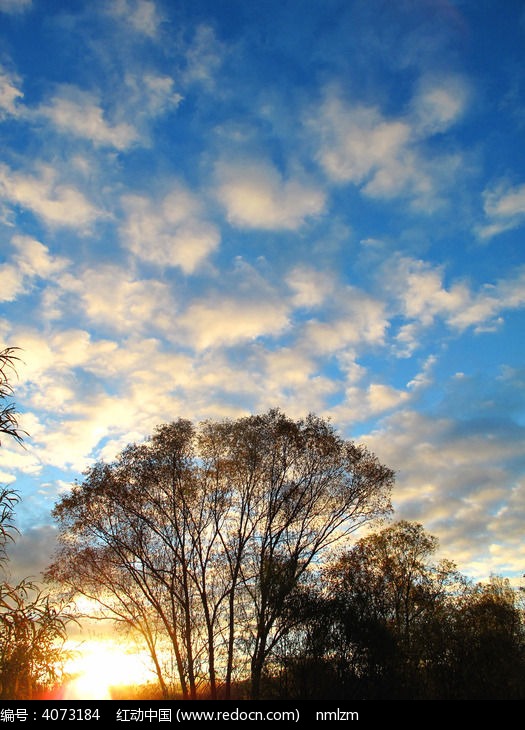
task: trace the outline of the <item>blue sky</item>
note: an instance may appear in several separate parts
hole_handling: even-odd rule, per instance
[[[83,0],[0,0],[0,340],[24,350],[15,394],[29,438],[25,450],[4,442],[0,451],[0,477],[24,496],[17,513],[23,533],[14,554],[20,570],[34,574],[44,567],[54,542],[50,511],[58,496],[96,459],[111,459],[126,443],[146,437],[157,424],[185,416],[192,419],[235,417],[277,406],[294,418],[313,412],[330,418],[344,436],[365,443],[398,474],[393,496],[396,517],[417,520],[440,539],[442,552],[471,577],[485,579],[492,572],[518,577],[525,571],[524,519],[524,455],[525,155],[525,7],[518,0],[355,0],[225,1]]]

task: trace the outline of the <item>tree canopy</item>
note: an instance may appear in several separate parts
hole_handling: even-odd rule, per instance
[[[129,445],[112,464],[98,463],[86,473],[84,480],[63,496],[53,511],[60,532],[60,549],[47,577],[99,601],[106,614],[143,633],[164,686],[161,655],[168,645],[173,655],[183,696],[195,699],[203,683],[213,697],[229,697],[233,678],[249,677],[252,699],[260,696],[262,676],[270,654],[296,620],[290,608],[297,594],[321,566],[328,547],[343,543],[357,528],[389,513],[393,473],[364,447],[341,438],[327,421],[313,415],[295,422],[276,409],[263,414],[195,425],[184,419],[158,427],[148,442]]]
[[[275,671],[287,697],[306,699],[428,700],[525,699],[525,625],[519,592],[512,589],[506,579],[493,577],[486,583],[474,584],[459,573],[451,560],[436,560],[437,539],[425,531],[421,524],[401,520],[365,537],[327,566],[322,578],[303,599],[301,622],[281,648],[281,655]]]
[[[146,442],[128,445],[111,463],[98,462],[56,505],[53,513],[59,528],[59,547],[46,578],[96,602],[98,617],[114,620],[125,630],[141,635],[152,657],[163,696],[230,698],[234,696],[316,699],[523,699],[525,670],[524,620],[518,594],[504,579],[494,578],[486,584],[471,584],[449,560],[436,560],[438,541],[419,524],[403,520],[378,528],[375,520],[389,517],[394,473],[365,448],[342,438],[328,422],[314,415],[295,421],[276,409],[266,413],[233,420],[209,421],[197,424],[182,419],[159,426]],[[363,537],[355,531],[364,526],[376,528]]]

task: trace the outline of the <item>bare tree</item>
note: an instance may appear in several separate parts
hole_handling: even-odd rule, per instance
[[[288,630],[290,613],[285,603],[309,572],[316,570],[323,553],[363,524],[388,511],[393,473],[362,447],[343,440],[328,423],[314,416],[295,422],[277,410],[235,421],[207,422],[197,427],[183,420],[159,427],[147,443],[129,446],[112,465],[98,464],[55,506],[54,515],[59,524],[61,548],[48,575],[89,596],[113,594],[111,605],[116,616],[122,609],[116,581],[108,580],[107,565],[132,583],[159,622],[169,637],[175,654],[182,694],[194,699],[205,681],[210,697],[230,696],[233,677],[240,672],[251,677],[251,697],[259,697],[265,663],[280,636]],[[136,619],[136,609],[127,595],[126,616]],[[95,568],[86,576],[85,554],[93,556]]]

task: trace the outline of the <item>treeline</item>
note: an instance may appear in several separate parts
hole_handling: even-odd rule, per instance
[[[342,439],[328,422],[313,415],[295,422],[276,409],[265,414],[196,425],[183,419],[159,427],[146,443],[129,445],[112,464],[98,463],[58,502],[53,513],[59,527],[59,548],[45,579],[62,592],[60,599],[30,581],[9,582],[7,545],[15,538],[14,511],[19,495],[8,489],[0,490],[0,689],[1,699],[24,699],[60,680],[64,664],[70,600],[82,595],[92,600],[98,616],[141,638],[149,650],[163,697],[342,699],[523,699],[525,682],[524,620],[520,594],[501,578],[472,586],[449,561],[434,562],[437,543],[418,523],[398,522],[352,543],[354,533],[390,516],[394,473],[363,447]],[[0,351],[0,434],[21,442],[26,434],[19,428],[10,379],[17,367],[16,347]]]
[[[351,545],[351,533],[389,515],[393,473],[364,448],[341,438],[329,423],[313,415],[295,422],[275,409],[263,415],[195,425],[185,419],[159,427],[147,443],[129,445],[112,464],[97,463],[54,508],[59,529],[60,547],[46,579],[96,602],[99,614],[117,622],[124,630],[139,634],[150,652],[163,696],[226,698],[379,699],[523,699],[525,678],[523,617],[518,594],[501,578],[484,585],[470,585],[449,561],[434,562],[437,542],[417,524],[400,521]]]
[[[472,583],[459,573],[450,561],[433,562],[438,541],[426,533],[420,524],[401,521],[365,538],[323,570],[297,607],[298,623],[277,649],[266,689],[269,696],[303,699],[428,700],[525,700],[525,629],[522,592],[514,590],[506,579],[493,576],[488,583]]]

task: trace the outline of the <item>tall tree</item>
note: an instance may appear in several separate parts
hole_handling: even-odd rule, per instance
[[[48,574],[82,593],[97,588],[107,596],[109,582],[101,580],[108,561],[124,573],[140,592],[172,642],[183,695],[194,698],[205,677],[211,696],[229,696],[235,672],[250,673],[252,697],[259,697],[264,666],[278,640],[289,628],[291,615],[286,604],[309,572],[316,570],[326,550],[363,524],[389,511],[393,473],[364,448],[343,440],[327,422],[312,415],[296,422],[275,410],[235,421],[206,422],[196,427],[184,419],[159,427],[147,443],[129,446],[111,465],[98,464],[55,506],[54,515],[60,527],[61,548]],[[82,557],[89,550],[97,565],[87,580]]]
[[[355,682],[356,678],[369,699],[404,698],[414,698],[429,666],[436,661],[436,642],[430,642],[429,635],[436,631],[436,624],[442,626],[450,595],[462,581],[452,562],[446,560],[436,561],[434,557],[438,544],[437,539],[427,533],[419,523],[401,521],[363,538],[331,567],[326,576],[325,589],[331,596],[332,634],[330,638],[340,666],[344,666],[345,681]]]
[[[327,548],[337,542],[341,543],[351,533],[370,520],[385,513],[390,507],[388,496],[393,477],[392,471],[382,465],[366,449],[339,437],[329,423],[312,415],[303,421],[294,422],[277,411],[239,421],[238,451],[249,456],[249,464],[257,466],[255,479],[250,475],[250,486],[255,485],[256,506],[253,535],[246,547],[243,563],[242,584],[253,603],[254,615],[250,621],[251,669],[251,696],[256,699],[260,693],[262,674],[266,660],[281,637],[287,630],[291,614],[285,610],[287,601],[308,571],[319,561]]]
[[[332,575],[337,585],[347,595],[359,600],[364,610],[392,626],[396,635],[409,650],[412,639],[414,626],[420,616],[434,609],[439,599],[447,596],[447,587],[459,577],[453,564],[448,561],[435,562],[433,558],[438,546],[438,539],[427,533],[421,524],[403,520],[363,539],[333,567]]]
[[[508,580],[498,576],[492,576],[488,582],[472,585],[456,600],[452,628],[449,634],[449,648],[447,699],[492,700],[512,699],[525,700],[525,619],[519,592],[513,589]]]
[[[302,586],[288,597],[287,608],[290,615],[290,631],[281,635],[275,650],[273,689],[278,697],[305,699],[324,699],[411,700],[523,699],[525,695],[525,624],[520,591],[513,589],[507,580],[494,576],[487,584],[473,584],[458,572],[452,562],[434,558],[438,542],[417,523],[401,521],[363,538],[311,581],[309,586]]]

